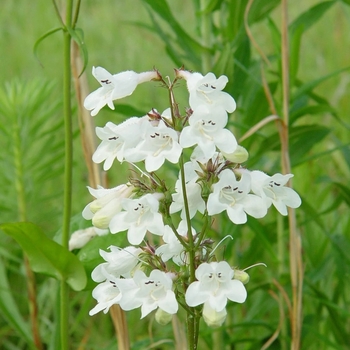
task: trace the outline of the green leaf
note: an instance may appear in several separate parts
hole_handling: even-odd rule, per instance
[[[312,81],[301,85],[293,95],[292,93],[292,97],[291,99],[292,101],[302,96],[302,95],[310,93],[316,86],[330,78],[331,78],[345,71],[350,69],[350,67],[345,67],[340,69]]]
[[[42,230],[35,224],[28,222],[20,222],[16,223],[7,223],[0,225],[0,229],[13,238],[14,238],[28,256],[31,267],[35,272],[44,274],[66,282],[72,289],[77,291],[81,290],[85,287],[87,280],[84,269],[78,258],[72,253],[62,246],[48,238]]]
[[[304,30],[304,32],[315,24],[324,14],[330,7],[336,3],[336,1],[326,1],[316,5],[304,12],[290,24],[289,29],[291,36],[294,32],[299,26],[303,26]]]
[[[327,104],[318,104],[320,105],[304,106],[295,110],[291,111],[290,116],[290,123],[292,124],[298,119],[303,116],[310,115],[320,115],[326,113],[335,113],[336,111],[333,107]]]
[[[314,145],[315,145],[323,139],[328,135],[330,131],[328,128],[321,125],[314,124],[312,125],[299,126],[291,128],[290,133],[290,146],[291,162],[293,166],[296,163],[300,164],[302,159],[304,159],[306,154],[311,150]]]
[[[264,20],[268,15],[275,7],[279,5],[280,1],[281,0],[270,0],[268,1],[264,0],[255,0],[252,5],[249,14],[249,23],[257,22],[261,20]]]
[[[206,48],[194,39],[188,34],[185,31],[175,18],[174,15],[165,0],[143,0],[144,4],[145,3],[152,8],[151,9],[161,17],[174,33],[179,46],[183,49],[187,56],[186,57],[194,62],[199,62],[199,55],[204,52],[209,52],[212,50],[210,48]]]
[[[37,52],[39,44],[45,39],[51,35],[63,29],[61,28],[63,27],[57,27],[59,28],[55,28],[51,30],[50,30],[41,36],[35,43],[33,49],[34,54],[37,58],[40,63],[40,60],[38,58]]]
[[[10,285],[9,285],[2,259],[0,259],[0,309],[1,315],[11,326],[14,329],[30,344],[33,344],[33,342],[29,327],[22,317],[18,309],[15,301],[12,295]]]
[[[300,47],[302,34],[304,33],[304,25],[300,25],[296,29],[291,36],[290,45],[290,74],[291,86],[295,85],[293,84],[298,72],[299,64]]]
[[[338,189],[340,195],[347,204],[349,207],[350,205],[350,189],[344,185],[338,182],[333,182],[334,186]]]

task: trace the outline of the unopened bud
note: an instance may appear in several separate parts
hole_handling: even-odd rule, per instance
[[[155,314],[155,318],[156,320],[159,324],[164,325],[168,324],[172,319],[172,317],[173,315],[168,313],[163,310],[159,308],[158,308]]]
[[[231,161],[231,162],[240,164],[246,162],[249,156],[249,155],[248,151],[243,147],[239,145],[238,144],[236,150],[232,153],[229,154],[224,152],[221,152],[227,160]]]
[[[209,306],[209,304],[205,303],[204,302],[203,314],[203,318],[206,323],[209,327],[215,328],[219,327],[223,324],[225,320],[227,315],[226,308],[225,308],[219,312]]]
[[[234,279],[236,279],[240,281],[244,284],[247,284],[249,282],[250,278],[250,277],[245,271],[239,270],[234,270]]]

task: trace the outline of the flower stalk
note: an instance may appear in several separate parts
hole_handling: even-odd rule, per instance
[[[115,160],[129,162],[140,171],[139,179],[133,177],[130,184],[123,184],[111,189],[101,188],[88,190],[96,199],[85,207],[82,215],[87,219],[91,219],[95,229],[109,229],[112,234],[126,231],[128,241],[132,246],[122,248],[110,246],[111,253],[99,251],[105,262],[97,266],[92,273],[92,279],[98,283],[92,293],[97,302],[90,315],[102,311],[107,312],[116,303],[125,311],[141,307],[141,319],[157,308],[155,320],[161,324],[169,323],[181,305],[186,313],[188,349],[195,350],[198,346],[200,321],[201,317],[211,327],[221,327],[227,316],[226,305],[229,300],[240,304],[246,300],[247,292],[244,286],[249,280],[248,274],[242,270],[235,270],[225,261],[218,261],[214,253],[217,245],[208,235],[212,216],[225,212],[232,224],[245,224],[249,216],[261,219],[272,205],[283,215],[287,215],[287,207],[297,208],[300,204],[300,198],[295,191],[285,186],[292,174],[270,176],[260,171],[249,171],[240,165],[248,158],[248,152],[238,145],[234,135],[225,127],[228,121],[228,113],[235,111],[236,103],[230,95],[222,91],[228,80],[224,75],[218,78],[212,73],[205,75],[186,71],[182,68],[174,70],[176,75],[173,83],[164,80],[158,71],[139,73],[128,71],[113,75],[100,67],[94,68],[92,73],[102,86],[86,97],[85,106],[94,117],[105,105],[114,110],[113,100],[127,96],[145,79],[162,81],[169,91],[169,108],[160,114],[155,108],[142,117],[133,117],[118,125],[108,122],[104,128],[97,128],[97,134],[102,141],[91,159],[98,163],[104,162],[104,169],[109,171]],[[189,96],[189,107],[181,117],[173,92],[174,81],[186,79]],[[177,165],[178,179],[174,185],[171,179],[162,179],[157,172],[166,161]],[[136,162],[142,162],[145,170],[135,166]],[[155,237],[145,242],[152,233]],[[190,158],[186,149],[192,150]]]

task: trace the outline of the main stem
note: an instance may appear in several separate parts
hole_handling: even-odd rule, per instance
[[[189,209],[186,187],[185,171],[184,166],[183,154],[182,154],[179,161],[181,177],[181,182],[186,218],[188,234],[187,233],[188,241],[188,248],[187,248],[189,259],[189,284],[195,281],[195,248],[192,233],[191,223]],[[194,308],[190,308],[190,311],[187,311],[187,328],[188,350],[194,350],[197,348],[198,334],[198,320],[196,316],[196,311]]]
[[[71,37],[66,27],[64,31],[63,51],[64,55],[63,59],[64,63],[63,82],[63,94],[65,134],[65,162],[64,185],[64,200],[62,232],[62,246],[68,249],[71,211],[72,193],[72,163],[73,153],[72,130],[71,99],[71,68],[70,64],[71,48]],[[60,328],[61,350],[68,350],[68,321],[69,317],[68,306],[68,286],[65,281],[62,281],[60,291]],[[72,16],[73,4],[72,0],[67,0],[66,9],[65,26],[71,28]]]

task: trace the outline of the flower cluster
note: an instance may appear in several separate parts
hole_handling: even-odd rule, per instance
[[[119,304],[122,309],[129,310],[141,307],[142,318],[157,308],[156,319],[161,323],[165,323],[177,312],[180,299],[201,316],[209,326],[219,326],[225,321],[227,300],[243,303],[248,295],[243,284],[248,280],[243,271],[233,269],[226,261],[217,261],[214,254],[213,241],[208,234],[211,222],[210,217],[226,211],[228,218],[235,224],[245,224],[248,215],[258,219],[264,217],[272,204],[283,215],[287,215],[287,207],[296,208],[302,204],[299,195],[286,184],[293,174],[270,176],[260,171],[249,171],[240,165],[248,159],[248,152],[238,144],[234,135],[227,127],[228,115],[236,109],[235,100],[223,90],[228,80],[226,76],[215,77],[213,73],[204,75],[180,69],[175,70],[175,80],[171,83],[165,81],[157,70],[138,74],[130,71],[112,75],[102,68],[93,68],[93,74],[102,86],[87,97],[84,104],[93,117],[106,105],[114,110],[113,101],[131,94],[140,83],[153,80],[159,81],[168,88],[172,105],[161,114],[154,108],[144,116],[130,118],[118,125],[109,122],[102,128],[95,128],[101,142],[93,156],[93,162],[104,163],[103,170],[110,170],[115,159],[132,164],[140,163],[142,177],[110,189],[101,188],[87,188],[95,199],[83,209],[83,218],[91,220],[96,232],[108,229],[112,234],[126,232],[130,246],[124,248],[110,247],[110,252],[99,251],[105,262],[97,266],[92,274],[93,280],[98,283],[92,294],[98,303],[90,312],[90,316],[102,310],[106,313],[113,304]],[[185,79],[189,95],[189,107],[183,116],[179,113],[172,88],[179,79]],[[156,173],[166,161],[178,165],[177,181],[161,180]],[[157,246],[152,246],[145,240],[151,235]],[[195,217],[200,218],[192,228]],[[203,226],[198,228],[198,221],[203,222]]]

